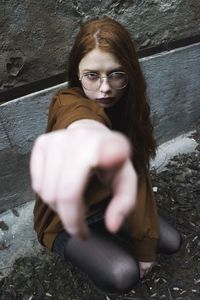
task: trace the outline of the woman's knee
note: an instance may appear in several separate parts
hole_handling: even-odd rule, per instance
[[[180,248],[182,243],[182,239],[181,235],[172,224],[169,223],[165,218],[161,217],[159,218],[160,222],[160,239],[158,245],[158,252],[168,254],[173,254],[179,251]]]
[[[138,265],[134,258],[130,257],[120,262],[116,262],[108,271],[107,275],[103,284],[101,288],[102,289],[105,291],[103,292],[120,294],[130,291],[135,285],[138,282],[139,278],[139,270]]]
[[[172,237],[171,235],[171,239],[170,248],[171,254],[173,254],[179,251],[180,248],[182,243],[182,238],[180,234],[177,230],[174,230]]]

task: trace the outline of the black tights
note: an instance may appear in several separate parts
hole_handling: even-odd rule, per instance
[[[120,239],[120,234],[117,236],[110,234],[105,228],[102,221],[91,225],[90,226],[91,233],[88,239],[83,241],[77,238],[71,237],[64,231],[59,234],[55,240],[53,250],[68,259],[86,273],[89,277],[99,289],[106,293],[122,293],[127,292],[132,289],[139,279],[139,272],[138,263],[134,258],[130,251],[130,244],[124,242],[124,239]],[[160,238],[158,244],[158,253],[169,254],[173,254],[179,250],[181,243],[181,237],[177,230],[162,217],[159,217],[160,223]]]

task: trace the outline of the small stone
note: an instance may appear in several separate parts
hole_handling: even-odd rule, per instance
[[[20,215],[19,212],[15,209],[11,209],[11,210],[14,216],[15,215],[17,217],[21,216]]]
[[[0,221],[0,229],[3,231],[8,231],[9,230],[9,226],[3,221]]]

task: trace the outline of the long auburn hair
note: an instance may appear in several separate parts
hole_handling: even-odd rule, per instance
[[[124,97],[123,102],[124,104],[121,112],[123,116],[125,128],[125,133],[129,138],[133,146],[133,162],[138,172],[144,168],[149,167],[149,160],[155,156],[156,144],[153,134],[153,128],[150,117],[150,108],[146,94],[146,83],[140,67],[136,51],[133,42],[129,33],[123,26],[114,20],[106,17],[107,18],[95,19],[89,21],[82,26],[75,40],[69,56],[68,71],[68,75],[69,87],[82,87],[78,76],[79,64],[83,57],[92,50],[97,47],[102,50],[113,54],[121,64],[128,77],[129,81]]]

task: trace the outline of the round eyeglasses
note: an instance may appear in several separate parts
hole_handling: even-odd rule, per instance
[[[118,90],[124,89],[127,86],[128,82],[128,77],[126,73],[124,72],[118,71],[110,73],[108,76],[101,76],[97,73],[93,72],[88,72],[82,75],[80,79],[81,82],[83,87],[88,90],[93,91],[98,91],[103,81],[103,78],[106,78],[111,88]]]

